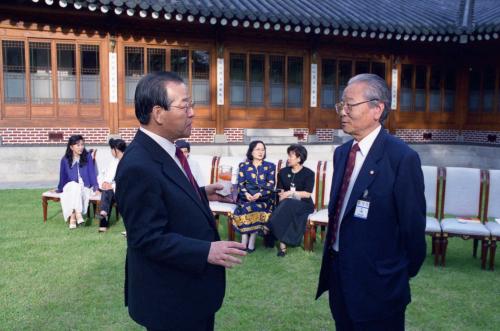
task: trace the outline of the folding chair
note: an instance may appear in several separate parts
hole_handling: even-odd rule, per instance
[[[443,168],[443,192],[444,196],[441,216],[442,240],[441,253],[442,251],[442,258],[441,263],[443,267],[446,265],[446,255],[448,242],[448,238],[453,237],[459,237],[465,240],[470,239],[476,239],[482,241],[481,260],[481,266],[484,270],[486,263],[486,258],[490,232],[480,220],[481,216],[481,203],[483,196],[483,182],[481,176],[481,170],[477,169],[456,167]],[[443,217],[446,215],[455,215],[450,217]]]
[[[490,240],[490,253],[489,266],[490,270],[494,271],[494,263],[497,244],[496,243],[500,236],[500,170],[483,170],[483,177],[485,180],[486,189],[485,190],[485,211],[483,219],[484,219],[486,228],[489,230],[491,235]]]
[[[434,166],[422,166],[422,171],[424,176],[425,194],[427,208],[426,213],[427,211],[425,234],[432,236],[432,254],[434,254],[434,265],[437,266],[440,254],[441,254],[440,246],[442,232],[440,223],[438,219],[440,212],[439,205],[440,197],[439,193],[440,191],[440,176],[442,169]]]

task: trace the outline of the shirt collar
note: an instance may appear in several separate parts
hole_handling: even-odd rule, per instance
[[[354,141],[353,144],[357,142],[360,149],[360,152],[364,158],[366,156],[371,148],[382,127],[380,124],[378,127],[371,132],[365,137],[360,141]]]
[[[143,127],[138,128],[144,133],[147,135],[162,147],[171,157],[175,159],[174,156],[175,156],[176,148],[174,144],[167,139],[152,132],[148,130]]]

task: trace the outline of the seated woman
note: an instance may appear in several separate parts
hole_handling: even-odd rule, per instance
[[[95,170],[94,160],[89,152],[84,148],[84,138],[80,135],[74,135],[69,138],[65,154],[61,160],[60,167],[60,174],[57,192],[61,192],[60,199],[64,218],[67,223],[69,220],[69,228],[74,229],[84,222],[82,214],[86,214],[88,207],[91,194],[98,190],[98,185]]]
[[[281,257],[286,256],[286,245],[296,246],[300,245],[304,233],[308,215],[312,213],[314,209],[314,205],[311,196],[315,182],[315,176],[313,171],[303,166],[307,158],[307,150],[302,145],[294,144],[287,148],[288,160],[288,166],[282,169],[278,175],[278,180],[277,189],[282,191],[279,194],[279,203],[272,214],[269,220],[268,226],[272,233],[280,242],[279,250],[277,255]]]
[[[266,149],[265,144],[261,141],[254,141],[250,143],[246,156],[248,161],[241,163],[239,167],[238,184],[238,206],[235,211],[233,218],[233,226],[235,230],[241,233],[242,243],[247,244],[247,251],[251,253],[255,250],[255,241],[257,233],[262,232],[264,226],[267,222],[274,203],[273,194],[275,183],[275,164],[263,160],[266,158]]]
[[[120,139],[113,139],[113,138],[108,141],[113,158],[105,171],[98,177],[99,187],[101,191],[100,216],[100,223],[99,232],[106,232],[109,226],[109,214],[110,216],[112,206],[115,200],[114,192],[116,187],[114,179],[119,161],[121,160],[126,148],[126,144],[124,140]]]

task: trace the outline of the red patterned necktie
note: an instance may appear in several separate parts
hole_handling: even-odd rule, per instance
[[[201,196],[199,191],[199,187],[193,175],[189,166],[188,161],[184,154],[181,150],[180,148],[176,147],[176,153],[175,153],[181,164],[187,176],[190,183],[193,187],[195,191],[200,199],[201,201]]]
[[[331,246],[335,243],[339,221],[340,214],[345,196],[346,195],[352,173],[354,168],[356,157],[356,153],[360,150],[358,145],[356,142],[352,147],[350,151],[347,164],[345,170],[342,184],[335,208],[335,212],[333,218],[329,218],[329,231],[331,234],[329,245]]]

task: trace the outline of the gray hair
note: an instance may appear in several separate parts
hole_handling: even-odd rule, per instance
[[[348,82],[348,86],[355,83],[365,83],[367,87],[364,91],[364,96],[366,100],[376,99],[377,101],[370,102],[374,107],[381,101],[384,105],[384,110],[379,120],[382,125],[387,118],[389,112],[390,106],[390,102],[391,94],[386,81],[379,76],[375,74],[367,73],[359,74],[351,78]]]

